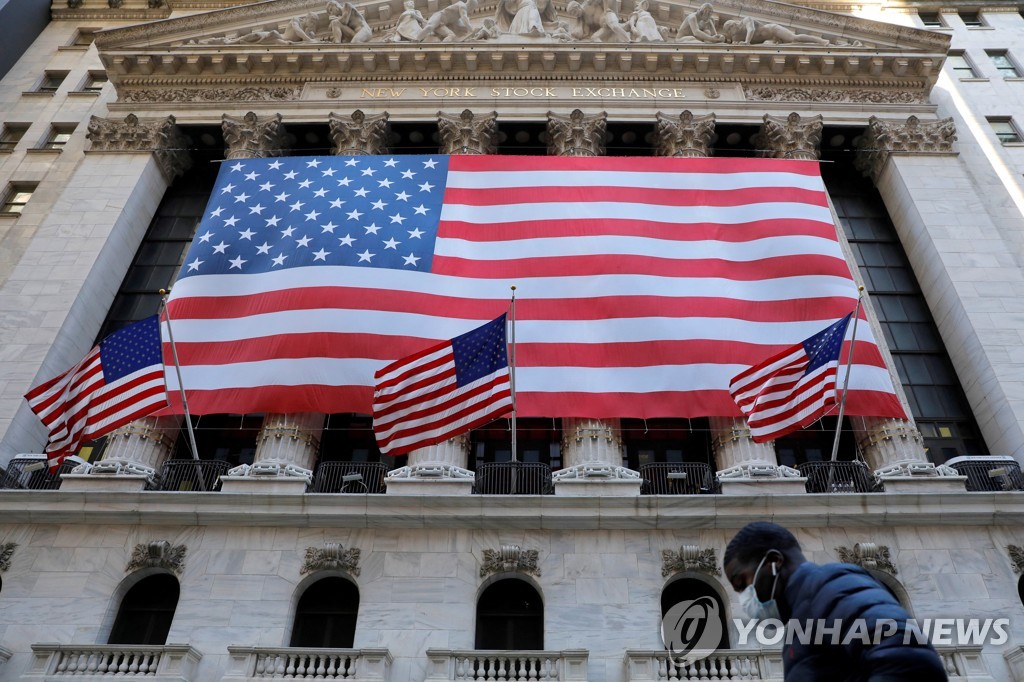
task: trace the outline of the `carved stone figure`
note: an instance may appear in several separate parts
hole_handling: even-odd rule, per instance
[[[762,23],[748,17],[726,21],[723,27],[723,32],[730,43],[751,45],[758,44],[812,44],[821,46],[829,45],[829,40],[808,34],[799,34],[787,28],[775,23]]]
[[[835,548],[838,557],[841,562],[854,564],[868,570],[875,570],[884,572],[894,576],[899,572],[891,559],[890,548],[885,545],[877,545],[873,543],[856,543],[852,550],[844,545]]]
[[[483,549],[483,560],[480,567],[480,577],[485,577],[498,573],[521,572],[539,577],[542,573],[538,565],[539,551],[535,549],[529,550],[524,550],[518,545],[502,545],[499,550]]]
[[[694,116],[690,111],[684,110],[676,120],[658,112],[656,116],[657,154],[661,156],[695,158],[710,156],[710,146],[715,127],[715,115]]]
[[[494,18],[500,32],[511,34],[520,35],[545,36],[545,25],[555,25],[557,21],[557,16],[552,0],[499,0]]]
[[[420,12],[416,9],[414,0],[406,0],[404,3],[404,10],[398,19],[397,25],[389,39],[394,42],[409,41],[417,41],[420,32],[426,24],[426,20]]]
[[[324,547],[308,547],[305,552],[304,560],[300,570],[300,574],[306,574],[322,570],[344,571],[356,576],[360,575],[359,563],[361,552],[359,548],[346,548],[338,543],[325,543]]]
[[[4,572],[10,570],[11,561],[14,551],[18,545],[13,542],[7,542],[5,543],[0,543],[0,572]]]
[[[337,0],[329,0],[327,7],[327,14],[333,43],[365,43],[372,37],[372,29],[358,9],[350,2],[341,3]]]
[[[483,20],[481,27],[480,25],[474,32],[465,38],[466,41],[487,40],[497,39],[499,32],[495,19],[488,17]]]
[[[388,112],[367,116],[360,110],[355,110],[349,118],[333,113],[329,115],[330,135],[335,147],[334,154],[339,155],[359,155],[387,153],[386,144],[388,133]]]
[[[567,6],[567,12],[576,19],[577,25],[571,32],[572,37],[581,40],[589,40],[594,42],[625,43],[630,42],[630,36],[622,26],[617,15],[610,5],[608,0],[571,0]]]
[[[442,42],[453,42],[463,40],[473,32],[468,13],[476,7],[477,0],[460,0],[432,14],[417,36],[416,41],[440,40]]]
[[[667,577],[676,573],[685,572],[700,572],[715,575],[721,575],[721,570],[718,565],[714,548],[701,548],[696,545],[682,545],[678,552],[671,550],[662,550],[663,565],[662,576]]]
[[[704,3],[695,11],[687,15],[683,20],[676,33],[676,41],[681,42],[691,42],[720,43],[725,42],[726,38],[718,32],[713,15],[713,9],[711,3]]]
[[[129,573],[146,568],[157,568],[170,571],[179,574],[184,570],[184,563],[187,550],[186,545],[173,545],[167,540],[136,544],[125,570]]]
[[[626,23],[624,30],[628,31],[633,42],[663,42],[664,38],[661,32],[649,10],[649,0],[639,0],[635,8]]]
[[[549,112],[547,128],[550,140],[548,149],[549,154],[561,156],[597,156],[605,154],[606,112],[591,115],[587,115],[577,108],[567,117]]]
[[[198,41],[189,41],[188,44],[211,45],[253,44],[274,45],[281,45],[308,42],[316,42],[315,30],[317,25],[317,14],[309,13],[301,17],[292,18],[282,33],[276,30],[255,30],[243,35],[235,37],[222,37],[202,39]]]
[[[442,143],[441,152],[447,154],[496,154],[495,135],[497,131],[496,112],[487,114],[475,115],[467,108],[458,116],[438,112],[438,125]]]

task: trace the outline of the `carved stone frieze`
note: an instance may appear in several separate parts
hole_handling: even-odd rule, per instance
[[[899,572],[890,557],[890,550],[888,546],[871,543],[856,543],[852,549],[842,546],[834,548],[841,562],[855,564],[865,569],[881,571],[894,576]]]
[[[297,100],[302,92],[300,87],[257,87],[229,88],[212,87],[208,88],[135,89],[126,89],[119,93],[119,101],[130,103],[195,102],[238,102],[283,101]]]
[[[497,113],[475,114],[467,108],[459,115],[438,112],[438,125],[442,144],[441,153],[450,154],[496,154]]]
[[[539,577],[541,573],[538,563],[539,550],[523,550],[519,545],[502,545],[499,550],[483,549],[483,560],[480,567],[480,577],[486,577],[497,573],[520,572]]]
[[[136,545],[126,567],[128,573],[146,568],[157,568],[170,571],[179,574],[183,571],[187,547],[183,545],[172,545],[167,541],[152,541],[148,543],[140,543]]]
[[[744,86],[744,97],[749,100],[784,102],[842,103],[911,104],[926,102],[927,97],[925,92],[898,90],[848,89],[830,89],[762,86]]]
[[[599,156],[605,154],[605,139],[607,118],[605,112],[588,115],[577,109],[566,116],[548,112],[547,132],[549,137],[548,154],[560,156]]]
[[[721,571],[717,561],[716,553],[714,548],[701,548],[696,545],[682,545],[678,552],[671,550],[662,550],[663,563],[662,574],[664,578],[681,572],[699,572],[719,576]]]
[[[366,116],[361,110],[356,110],[349,116],[331,113],[329,117],[330,135],[335,147],[334,155],[371,155],[387,153],[387,140],[389,132],[388,112]]]
[[[300,571],[303,575],[320,570],[341,570],[358,577],[360,570],[358,566],[361,552],[360,548],[344,548],[340,543],[325,543],[324,547],[307,547]]]
[[[659,111],[656,115],[656,124],[657,152],[658,156],[679,157],[705,157],[710,155],[710,147],[715,128],[715,114],[695,116],[689,110],[685,110],[676,118],[666,116]]]
[[[1024,573],[1024,547],[1012,544],[1007,546],[1007,550],[1015,573]]]
[[[222,115],[222,128],[226,145],[226,159],[251,158],[261,158],[279,156],[285,146],[285,134],[281,114],[261,118],[251,110],[242,117],[237,117],[226,114]]]
[[[823,119],[821,114],[804,118],[795,112],[785,117],[778,117],[764,114],[762,127],[755,138],[755,144],[761,151],[761,155],[770,158],[809,160],[819,159],[823,124]]]
[[[872,179],[876,180],[891,153],[929,154],[949,154],[953,152],[953,144],[957,139],[955,125],[951,117],[932,122],[924,122],[912,115],[905,122],[881,120],[873,116],[869,119],[869,124],[858,145],[860,152],[856,158],[855,166]]]
[[[0,543],[0,572],[5,572],[10,569],[11,559],[18,544],[13,542],[7,542],[5,543]]]
[[[191,141],[176,125],[174,116],[169,116],[163,119],[141,120],[134,114],[130,114],[122,120],[92,116],[88,125],[87,137],[92,144],[90,151],[104,153],[152,152],[168,183],[191,166],[191,158],[189,152]]]

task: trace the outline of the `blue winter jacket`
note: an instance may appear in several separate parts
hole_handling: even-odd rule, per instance
[[[830,626],[837,620],[842,623],[835,641],[832,634],[824,631],[824,644],[801,643],[796,636],[782,649],[786,682],[849,681],[894,682],[929,682],[947,679],[940,657],[930,645],[918,641],[919,637],[905,637],[909,614],[883,586],[864,570],[854,565],[837,563],[822,565],[803,563],[788,578],[784,593],[790,612],[781,614],[792,630],[795,624],[823,621]],[[854,623],[863,618],[863,626]],[[881,637],[875,638],[876,626]]]

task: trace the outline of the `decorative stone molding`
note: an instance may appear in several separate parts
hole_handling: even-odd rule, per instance
[[[386,474],[387,479],[419,478],[432,479],[455,479],[470,480],[476,478],[473,472],[459,466],[441,463],[428,463],[416,465],[400,467]]]
[[[701,548],[696,545],[681,545],[678,552],[671,550],[662,550],[662,576],[667,577],[674,574],[684,572],[699,572],[717,576],[721,574],[714,548]]]
[[[143,476],[149,484],[154,482],[157,474],[156,469],[129,460],[121,459],[105,459],[92,465],[88,470],[88,475],[99,476],[107,475],[110,476]]]
[[[122,120],[103,118],[92,116],[88,124],[87,137],[92,145],[90,151],[94,153],[129,153],[152,152],[159,166],[168,183],[192,166],[189,151],[191,140],[179,130],[173,115],[163,119],[152,119],[140,120],[135,114],[130,114]]]
[[[833,103],[913,104],[927,102],[927,93],[906,90],[856,89],[835,88],[831,89],[763,86],[750,86],[744,85],[743,90],[745,98],[749,100],[780,102]]]
[[[326,543],[322,548],[310,547],[306,549],[303,563],[300,569],[300,574],[304,575],[319,570],[338,570],[347,572],[354,576],[358,576],[361,572],[358,566],[361,552],[360,548],[344,548],[340,543]]]
[[[1007,546],[1007,551],[1015,573],[1024,573],[1024,547],[1012,544]]]
[[[869,124],[858,145],[860,152],[855,159],[855,167],[868,177],[876,181],[890,154],[897,153],[910,154],[953,154],[953,144],[957,139],[955,126],[952,117],[931,122],[923,122],[916,116],[911,115],[904,123],[893,121],[886,121],[873,116],[869,120]]]
[[[579,109],[575,109],[567,117],[548,111],[547,131],[549,136],[548,154],[559,156],[584,157],[605,155],[605,140],[607,117],[605,112],[589,115],[585,114]]]
[[[0,572],[5,572],[10,569],[11,559],[18,544],[13,542],[8,542],[6,543],[0,543]]]
[[[363,111],[357,109],[349,117],[333,113],[329,115],[330,136],[335,146],[334,155],[374,155],[387,153],[387,140],[390,129],[388,120],[390,115],[386,112],[367,116]]]
[[[695,158],[709,156],[711,152],[711,141],[715,128],[715,114],[696,116],[688,110],[684,110],[677,119],[666,116],[659,111],[656,115],[656,131],[657,143],[656,148],[658,156]]]
[[[204,102],[251,102],[274,101],[291,101],[298,100],[301,93],[301,87],[258,87],[228,88],[213,87],[209,88],[178,88],[144,89],[127,88],[118,92],[120,102],[131,103]]]
[[[803,118],[794,111],[785,118],[764,114],[762,127],[755,138],[755,144],[762,151],[760,155],[769,158],[809,160],[818,160],[820,153],[820,145],[822,137],[823,118],[820,114],[811,117]]]
[[[891,560],[888,546],[871,543],[856,543],[852,550],[844,546],[835,547],[835,550],[841,562],[854,564],[868,570],[878,570],[894,576],[899,572]]]
[[[222,129],[227,147],[226,159],[259,158],[280,156],[285,145],[285,133],[281,114],[261,118],[251,110],[242,117],[238,117],[222,114]]]
[[[312,470],[288,462],[274,461],[264,461],[251,464],[243,464],[229,470],[226,475],[230,477],[239,478],[294,478],[304,479],[307,485],[312,484]]]
[[[172,545],[167,541],[152,541],[148,543],[141,543],[136,545],[125,570],[129,573],[146,568],[157,568],[170,571],[180,575],[184,568],[184,563],[187,550],[186,545]]]
[[[439,131],[442,142],[441,152],[447,154],[496,154],[497,113],[475,114],[467,108],[459,115],[438,112],[438,121]]]
[[[518,545],[502,545],[499,550],[483,549],[483,560],[480,567],[480,577],[484,578],[490,575],[499,573],[518,572],[540,577],[541,571],[538,565],[539,550],[524,550]]]
[[[561,446],[565,468],[552,473],[553,482],[561,482],[586,479],[598,482],[620,480],[640,483],[640,473],[621,466],[622,458],[622,441],[618,434],[619,428],[618,421],[572,418],[563,420],[563,433]]]

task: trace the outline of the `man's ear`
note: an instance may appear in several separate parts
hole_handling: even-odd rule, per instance
[[[765,554],[766,558],[765,563],[770,565],[770,569],[773,576],[775,576],[779,574],[786,563],[786,558],[784,554],[778,550],[772,549]]]

